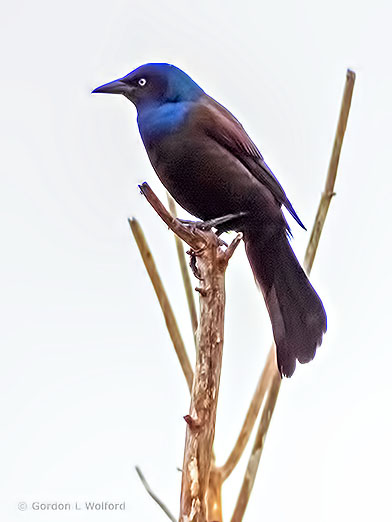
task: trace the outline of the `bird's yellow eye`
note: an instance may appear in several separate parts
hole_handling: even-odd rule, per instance
[[[145,78],[140,78],[138,81],[139,86],[144,87],[146,85],[147,81]]]

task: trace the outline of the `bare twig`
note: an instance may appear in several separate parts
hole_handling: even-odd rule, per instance
[[[136,219],[133,218],[128,220],[133,234],[153,286],[162,310],[169,333],[182,369],[190,391],[192,387],[193,377],[193,372],[174,314],[167,295],[157,269],[143,232],[140,225]]]
[[[259,379],[257,386],[250,404],[242,427],[236,443],[225,464],[221,467],[222,479],[226,480],[237,464],[247,444],[255,423],[266,392],[270,384],[271,378],[273,374],[272,371],[276,368],[275,355],[275,350],[270,350],[267,360],[262,373]]]
[[[177,253],[181,272],[185,291],[190,315],[195,344],[196,346],[196,333],[198,325],[198,321],[194,297],[194,292],[192,286],[188,268],[185,256],[185,253],[182,241],[181,241],[177,235],[174,235]],[[168,200],[170,213],[171,213],[173,217],[177,217],[176,205],[174,199],[167,193]]]
[[[321,234],[326,218],[331,198],[334,194],[334,188],[341,148],[346,127],[350,108],[355,78],[355,72],[348,70],[336,135],[325,186],[320,202],[305,255],[304,266],[305,271],[309,276],[314,261]],[[256,437],[234,513],[231,522],[241,522],[246,508],[255,479],[271,417],[273,413],[280,387],[281,378],[279,373],[275,366],[268,395],[261,418]],[[275,355],[275,345],[272,344],[269,356]]]
[[[315,220],[305,256],[304,265],[305,271],[309,273],[315,257],[319,241],[331,200],[334,195],[334,188],[342,145],[348,119],[355,80],[355,73],[348,68],[346,78],[346,82],[341,107],[334,143],[329,165],[324,191],[322,195]]]
[[[241,522],[253,487],[263,448],[266,434],[267,433],[276,402],[281,382],[281,376],[275,367],[271,383],[256,435],[254,444],[242,485],[235,509],[232,517],[231,522]]]
[[[135,468],[138,475],[141,481],[147,492],[160,507],[172,522],[177,522],[177,520],[172,514],[165,504],[160,500],[152,490],[145,478],[142,472],[138,466],[135,467]]]

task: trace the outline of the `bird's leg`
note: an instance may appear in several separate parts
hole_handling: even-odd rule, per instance
[[[229,214],[216,218],[204,221],[196,221],[177,219],[183,224],[190,225],[201,230],[209,230],[213,228],[218,228],[219,226],[238,218],[245,216],[248,213],[244,212],[240,212],[236,214]]]

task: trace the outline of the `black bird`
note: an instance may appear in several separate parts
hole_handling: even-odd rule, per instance
[[[217,227],[219,231],[234,230],[243,232],[246,251],[254,275],[262,291],[270,317],[277,350],[277,364],[282,375],[292,376],[297,362],[304,363],[312,360],[326,330],[326,314],[320,299],[297,260],[288,240],[290,230],[282,211],[282,204],[301,227],[305,228],[276,178],[265,162],[261,154],[242,126],[230,112],[209,96],[183,71],[172,65],[161,63],[151,63],[140,67],[122,78],[95,89],[92,93],[115,93],[125,95],[137,108],[139,130],[150,161],[162,183],[178,203],[191,214],[203,220],[209,220],[232,214],[237,216]]]

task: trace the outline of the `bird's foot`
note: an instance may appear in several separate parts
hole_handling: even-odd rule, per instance
[[[241,212],[236,214],[230,214],[226,215],[216,218],[204,221],[199,221],[185,220],[177,218],[177,219],[181,224],[186,225],[192,228],[204,231],[208,231],[213,228],[217,228],[216,236],[218,236],[225,231],[225,227],[221,227],[229,222],[242,217],[246,215],[246,212]],[[192,271],[194,275],[197,279],[202,280],[200,272],[197,266],[197,259],[198,253],[192,249],[187,252],[190,256],[190,266]],[[227,243],[220,238],[218,238],[218,245],[228,247]]]
[[[195,221],[178,219],[182,224],[189,225],[194,227],[200,230],[204,230],[205,231],[210,230],[213,228],[218,228],[227,223],[233,220],[237,219],[246,215],[246,212],[240,212],[236,214],[230,214],[204,221]]]
[[[210,223],[212,222],[210,221],[215,221],[217,220],[202,221],[198,221],[186,220],[177,218],[177,221],[181,223],[183,225],[185,225],[190,228],[191,232],[193,232],[193,233],[197,230],[204,231],[208,231],[212,229],[215,225]],[[221,232],[217,231],[216,234],[218,237],[218,244],[221,246],[226,246],[227,248],[227,243],[222,240],[219,236]],[[196,277],[198,276],[195,273]]]

